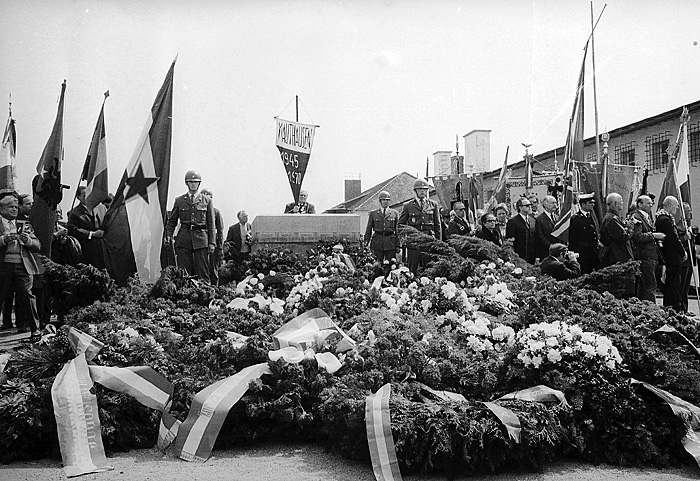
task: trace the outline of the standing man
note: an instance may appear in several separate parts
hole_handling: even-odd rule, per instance
[[[414,181],[413,188],[415,194],[415,198],[405,203],[399,218],[399,224],[411,226],[420,231],[437,239],[441,239],[441,224],[438,204],[428,198],[429,183],[424,179],[419,178]],[[410,270],[413,274],[417,274],[418,266],[424,264],[420,250],[414,247],[407,247],[407,263]]]
[[[233,260],[240,263],[250,258],[252,238],[252,226],[248,222],[248,215],[244,210],[238,212],[237,217],[239,222],[229,227],[224,245],[224,255],[226,260]]]
[[[621,195],[617,193],[610,193],[606,198],[607,213],[605,215],[600,227],[600,235],[601,241],[604,246],[601,258],[601,263],[605,267],[618,263],[623,263],[633,259],[633,254],[630,240],[632,236],[632,229],[623,223],[621,216],[624,207]]]
[[[389,207],[391,197],[388,191],[381,191],[378,196],[380,208],[370,212],[364,238],[364,242],[369,245],[372,253],[380,264],[386,261],[390,261],[397,258],[397,253],[399,246],[398,233],[397,228],[399,216],[399,212]]]
[[[448,238],[453,235],[470,235],[472,230],[465,217],[465,206],[463,202],[456,202],[453,207],[455,213],[455,217],[449,223],[447,227],[447,236]]]
[[[301,190],[299,194],[299,199],[298,203],[290,203],[286,205],[284,213],[316,214],[315,207],[313,204],[307,202],[308,196],[308,192],[305,190]]]
[[[218,271],[223,258],[222,250],[223,252],[224,221],[219,209],[215,207],[213,207],[214,212],[216,236],[215,248],[214,252],[209,255],[209,270],[210,280],[213,285],[218,286],[219,284],[219,278]],[[213,205],[213,192],[209,189],[202,189],[201,194],[207,198],[212,205]]]
[[[579,194],[579,204],[580,210],[571,217],[569,232],[569,249],[579,254],[579,260],[582,274],[587,274],[602,267],[598,255],[599,250],[603,247],[600,241],[600,228],[598,220],[595,213],[595,199],[593,193]]]
[[[188,188],[188,192],[176,198],[174,205],[168,216],[165,228],[165,241],[167,245],[171,245],[174,231],[179,221],[180,228],[175,241],[176,258],[179,266],[184,268],[191,275],[195,275],[201,279],[209,281],[209,267],[208,256],[215,251],[215,225],[213,205],[205,196],[198,192],[201,181],[201,176],[197,171],[191,170],[185,174],[185,183]]]
[[[678,200],[672,196],[667,196],[662,203],[662,208],[657,212],[656,221],[656,231],[665,234],[661,251],[666,265],[666,276],[663,301],[663,306],[672,308],[678,312],[683,312],[683,308],[681,298],[681,292],[680,271],[682,263],[686,260],[687,254],[680,240],[678,232],[675,223],[674,216],[679,207]]]
[[[513,238],[513,248],[516,253],[528,263],[534,264],[535,260],[535,221],[531,214],[532,203],[527,197],[520,197],[516,203],[517,214],[507,221],[506,228],[506,238]]]
[[[40,252],[40,242],[34,234],[31,224],[27,221],[22,224],[16,222],[19,211],[19,204],[17,198],[11,194],[0,199],[0,299],[5,299],[11,286],[14,287],[17,306],[23,313],[31,332],[31,339],[40,337],[38,315],[36,310],[35,297],[32,292],[33,276],[39,273],[39,267],[32,253]]]
[[[687,259],[681,264],[680,275],[680,288],[681,304],[685,313],[692,316],[695,314],[688,310],[688,295],[690,287],[690,283],[693,276],[693,270],[697,263],[696,248],[697,226],[694,227],[695,233],[691,227],[692,215],[691,205],[687,202],[683,202],[682,205],[685,217],[685,225],[687,229],[677,225],[682,243],[687,254]]]
[[[549,245],[560,243],[559,239],[551,235],[557,220],[555,217],[555,212],[557,208],[557,201],[555,197],[548,195],[543,198],[542,202],[543,212],[536,217],[535,228],[535,256],[541,261],[550,255],[549,250]]]
[[[76,192],[76,198],[80,203],[68,213],[68,234],[77,239],[80,243],[85,263],[93,266],[99,269],[105,269],[103,246],[103,241],[104,231],[99,226],[93,212],[87,206],[85,202],[86,196],[86,186],[78,186]]]
[[[663,240],[666,235],[660,232],[654,232],[654,221],[651,215],[653,202],[648,195],[640,195],[636,201],[637,210],[631,215],[634,223],[633,227],[632,240],[634,259],[640,261],[640,268],[641,274],[636,294],[639,299],[656,302],[656,291],[657,287],[656,276],[656,271],[658,260],[657,240]]]

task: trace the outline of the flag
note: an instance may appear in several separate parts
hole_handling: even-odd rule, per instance
[[[137,272],[141,283],[155,282],[161,271],[160,256],[163,243],[164,221],[167,210],[166,206],[170,173],[173,85],[175,61],[174,60],[157,95],[131,159],[125,171],[112,204],[104,220],[105,261],[108,271],[118,284],[124,285],[129,277]]]
[[[285,167],[294,198],[295,203],[298,203],[302,183],[307,168],[315,134],[315,130],[317,126],[304,124],[280,119],[276,117],[276,145],[280,153],[281,159]]]
[[[483,187],[482,177],[481,174],[474,174],[469,177],[468,188],[468,193],[466,201],[469,219],[475,226],[478,222],[477,215],[477,211],[480,207],[480,199],[483,195],[479,192]]]
[[[458,175],[442,175],[436,176],[432,179],[439,202],[443,208],[450,209],[455,201],[461,200],[462,188],[462,175],[456,174]]]
[[[15,162],[16,144],[16,138],[15,121],[10,113],[0,147],[0,195],[7,193],[12,193],[16,191],[15,186],[17,178]]]
[[[504,161],[498,180],[494,189],[490,200],[483,210],[490,211],[494,209],[498,204],[506,201],[506,183],[511,174],[511,170],[507,168],[509,148],[508,145]]]
[[[680,205],[674,216],[677,225],[686,223],[683,209],[682,202],[686,202],[690,203],[690,189],[687,123],[689,116],[685,107],[683,113],[676,146],[677,155],[672,155],[667,167],[666,174],[664,178],[659,196],[658,208],[662,208],[663,200],[668,196],[673,196],[679,201]]]
[[[105,199],[109,195],[108,184],[108,177],[106,151],[106,145],[104,119],[104,104],[110,93],[107,91],[104,99],[86,159],[81,177],[81,181],[87,181],[85,204],[91,211]]]
[[[645,168],[641,184],[640,191],[639,195],[648,195],[648,178],[649,172],[648,168]]]
[[[525,189],[529,192],[533,187],[533,179],[532,160],[532,156],[526,153],[525,158]]]
[[[690,118],[687,107],[684,107],[682,117],[681,115],[682,127],[681,125],[682,133],[680,151],[675,162],[678,176],[677,178],[681,195],[678,201],[686,202],[692,205],[691,201],[690,178],[689,149],[687,127]]]
[[[37,165],[37,175],[33,178],[32,186],[34,202],[30,218],[36,236],[41,244],[40,254],[51,258],[51,247],[56,219],[56,207],[62,200],[61,164],[63,157],[63,125],[64,99],[66,84],[65,79],[62,85],[58,108],[54,126]]]
[[[622,196],[623,207],[628,207],[634,205],[638,194],[639,184],[638,167],[629,165],[609,164],[609,169],[607,175],[607,191],[611,193],[613,192],[618,193]]]
[[[635,207],[637,198],[642,194],[641,187],[642,189],[642,184],[639,177],[639,169],[636,165],[634,168],[633,178],[630,192],[629,196],[628,207],[628,212],[632,212]]]

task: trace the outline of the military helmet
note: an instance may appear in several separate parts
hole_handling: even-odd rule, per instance
[[[390,193],[388,191],[384,190],[380,192],[379,191],[378,198],[379,200],[390,199],[391,197]]]
[[[430,187],[428,183],[425,179],[419,178],[415,180],[413,184],[413,188],[414,190],[419,189],[429,189]]]
[[[195,170],[190,170],[186,172],[185,177],[185,182],[194,181],[201,182],[202,178],[199,172]]]

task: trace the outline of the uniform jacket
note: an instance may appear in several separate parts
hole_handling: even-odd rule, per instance
[[[24,266],[28,274],[35,275],[41,273],[41,269],[34,254],[39,252],[41,246],[40,242],[35,235],[32,227],[29,221],[24,221],[23,233],[27,234],[31,241],[30,245],[26,246],[20,243],[20,255]],[[0,262],[4,262],[5,255],[7,250],[7,244],[6,246],[0,238]],[[6,231],[4,225],[0,220],[0,237],[10,232]],[[19,227],[21,220],[18,224],[17,220],[15,224]]]
[[[595,259],[597,256],[597,249],[599,241],[599,234],[600,230],[597,217],[592,211],[589,216],[585,215],[583,211],[580,211],[571,217],[569,232],[569,250],[579,253],[581,259]]]
[[[605,215],[600,227],[600,235],[601,241],[605,247],[604,253],[601,257],[601,262],[604,266],[608,266],[620,262],[626,262],[634,258],[630,241],[632,234],[624,225],[620,217],[612,211],[608,211]]]
[[[581,269],[579,263],[575,261],[567,261],[563,262],[552,256],[547,256],[540,265],[541,274],[547,274],[559,281],[579,277],[581,274]]]
[[[284,212],[285,214],[290,213],[294,213],[293,208],[298,204],[300,209],[298,213],[305,214],[314,214],[316,213],[314,204],[308,203],[302,204],[290,203],[286,204]]]
[[[682,264],[684,256],[686,252],[680,240],[674,218],[664,211],[659,211],[656,218],[656,230],[667,235],[663,240],[663,246],[661,250],[666,265],[678,265]]]
[[[546,212],[543,212],[536,217],[535,224],[535,256],[543,260],[549,255],[549,245],[562,242],[559,239],[551,235],[554,228],[554,223]]]
[[[656,241],[653,235],[654,231],[654,227],[650,221],[650,216],[646,217],[638,210],[633,213],[632,218],[634,222],[632,237],[633,252],[635,260],[658,260],[658,254]]]
[[[519,213],[507,220],[506,229],[506,238],[514,238],[513,247],[515,252],[522,258],[530,264],[534,264],[535,258],[535,221],[531,216],[527,216],[527,223]]]
[[[207,248],[209,244],[215,245],[215,222],[213,204],[204,196],[197,192],[192,202],[188,194],[184,194],[176,198],[173,208],[169,214],[165,228],[165,237],[171,237],[179,221],[181,225],[175,241],[175,246],[188,249],[196,249]]]
[[[500,232],[498,228],[494,228],[493,231],[489,230],[487,227],[483,227],[478,233],[477,231],[476,237],[479,238],[490,241],[499,246],[501,246],[503,241]]]
[[[364,239],[365,243],[369,245],[371,250],[382,251],[394,251],[398,249],[399,245],[397,231],[397,226],[399,218],[399,212],[393,209],[388,208],[385,216],[380,208],[370,212],[368,218]]]
[[[229,227],[224,245],[225,247],[224,251],[226,259],[239,259],[241,254],[241,247],[242,247],[240,231],[240,222]],[[245,223],[247,233],[252,233],[252,227],[250,223]]]
[[[455,218],[450,221],[447,228],[447,237],[454,235],[470,235],[471,231],[471,227],[470,226],[465,219],[455,216]]]
[[[219,209],[215,208],[214,209],[215,226],[216,232],[216,237],[215,246],[220,252],[223,248],[224,240],[224,221]]]
[[[441,222],[439,210],[437,203],[427,198],[424,199],[424,207],[422,210],[417,199],[415,198],[403,204],[404,205],[399,217],[399,224],[411,226],[425,233],[441,239]]]

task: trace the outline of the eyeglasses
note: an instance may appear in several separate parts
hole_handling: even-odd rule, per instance
[[[488,219],[490,220],[486,220],[485,223],[494,223],[497,221],[494,219]]]
[[[452,210],[459,211],[463,211],[466,209],[464,208],[457,208]]]

